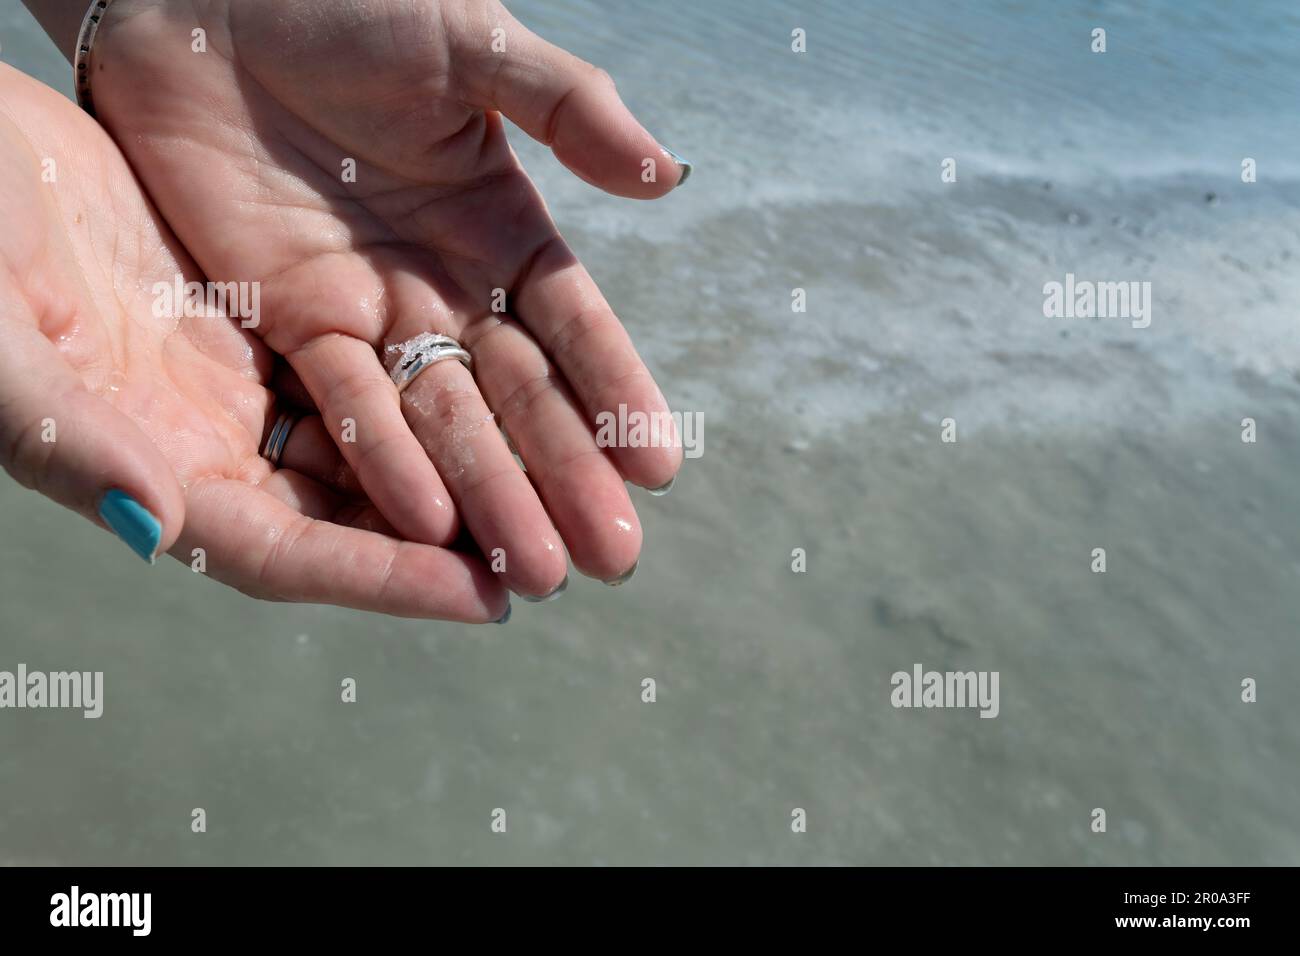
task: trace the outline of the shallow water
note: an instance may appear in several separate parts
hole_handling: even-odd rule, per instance
[[[579,580],[555,604],[517,604],[509,626],[484,630],[250,601],[168,561],[148,570],[109,537],[4,479],[0,483],[0,665],[105,671],[105,715],[0,710],[0,861],[122,863],[775,863],[1300,864],[1300,634],[1300,334],[1300,134],[1300,18],[1291,3],[816,3],[606,4],[553,0],[511,4],[525,24],[614,72],[625,98],[664,142],[696,163],[691,183],[660,204],[633,204],[594,193],[528,142],[518,145],[563,229],[626,322],[675,407],[704,414],[703,449],[665,499],[635,493],[647,540],[637,577],[618,590]],[[889,676],[918,662],[931,669],[999,671],[1001,714],[892,708]],[[1065,277],[1152,282],[1152,322],[1044,318],[1042,286]],[[0,56],[65,88],[66,67],[14,10],[0,12]],[[1107,27],[1108,53],[1089,53],[1089,32]],[[808,54],[789,52],[791,28],[808,30]],[[207,809],[208,833],[190,833],[190,808]],[[358,703],[338,702],[343,677],[358,680]],[[1107,809],[1107,834],[1089,831],[1092,808]],[[807,549],[808,573],[791,573],[791,549]],[[795,334],[794,355],[772,349],[775,333]],[[1259,182],[1240,182],[1244,156],[1257,159]],[[1107,548],[1107,574],[1089,571],[1094,547]],[[1240,701],[1244,677],[1258,680],[1258,703]],[[790,832],[793,807],[807,810],[808,832]],[[957,159],[957,182],[939,182],[944,157]],[[1242,418],[1258,421],[1258,442],[1241,442]],[[495,807],[508,811],[507,834],[490,832]],[[791,313],[793,288],[807,290],[808,312]],[[657,703],[641,703],[643,678],[657,680]],[[959,440],[939,441],[948,416]]]

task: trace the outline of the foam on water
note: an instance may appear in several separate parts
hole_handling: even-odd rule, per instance
[[[1300,139],[1289,117],[1300,93],[1297,52],[1257,29],[1260,22],[1296,23],[1295,10],[1275,3],[1247,22],[1207,4],[1105,5],[1104,9],[990,3],[959,10],[948,4],[848,4],[789,13],[789,22],[809,29],[809,54],[788,54],[788,28],[759,5],[725,3],[685,14],[675,28],[699,54],[656,111],[671,125],[671,144],[697,164],[688,197],[632,207],[575,181],[532,145],[523,148],[571,240],[667,383],[674,406],[767,421],[794,403],[809,411],[797,427],[825,431],[874,414],[958,412],[969,424],[1028,428],[1125,421],[1157,429],[1241,403],[1241,375],[1292,388],[1300,354],[1293,304],[1300,290]],[[1151,281],[1155,313],[1150,329],[1131,329],[1124,320],[1044,319],[1042,286],[1069,273],[1097,281]],[[621,73],[662,77],[659,64],[641,59],[616,10],[599,13],[582,3],[564,7],[558,28],[587,12],[606,25],[598,35],[604,56],[617,49]],[[1094,23],[1108,26],[1108,53],[1088,50]],[[790,289],[807,289],[808,314],[791,314]],[[958,182],[940,183],[940,161],[957,159]],[[1240,181],[1244,156],[1258,161],[1259,182]],[[728,56],[704,56],[721,44]]]

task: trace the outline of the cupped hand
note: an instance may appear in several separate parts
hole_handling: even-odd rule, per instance
[[[404,537],[437,545],[452,539],[462,518],[483,553],[500,557],[506,586],[524,595],[543,596],[563,583],[567,547],[578,570],[604,580],[620,580],[636,566],[642,531],[623,482],[659,489],[673,481],[682,453],[672,440],[653,447],[602,449],[594,428],[601,412],[668,416],[664,398],[599,289],[568,248],[505,137],[502,114],[551,148],[560,161],[584,180],[623,197],[656,198],[672,190],[689,172],[624,107],[607,74],[534,36],[496,2],[445,0],[116,0],[106,13],[91,62],[93,104],[100,119],[120,144],[167,221],[211,280],[261,283],[257,334],[291,364],[370,498]],[[431,367],[399,397],[382,360],[391,348],[427,331],[452,335],[474,355],[474,376],[451,360]],[[528,472],[520,470],[493,418],[511,439]]]
[[[329,442],[300,441],[296,460],[277,470],[257,454],[274,398],[267,389],[275,358],[261,342],[227,318],[178,319],[158,314],[156,285],[200,276],[148,202],[120,152],[101,128],[66,99],[5,65],[0,65],[0,219],[17,227],[0,230],[0,462],[20,482],[98,522],[114,526],[144,558],[166,550],[210,576],[260,598],[337,604],[401,615],[481,622],[500,618],[509,599],[494,573],[478,558],[376,532],[392,530],[376,511],[328,484],[340,472],[337,452]]]

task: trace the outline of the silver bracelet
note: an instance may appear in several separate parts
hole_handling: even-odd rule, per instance
[[[90,89],[90,71],[89,64],[92,45],[99,28],[104,12],[113,0],[94,0],[84,18],[78,38],[73,62],[76,97],[78,105],[94,118],[95,115]]]

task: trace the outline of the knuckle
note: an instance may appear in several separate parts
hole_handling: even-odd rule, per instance
[[[546,371],[529,377],[520,382],[505,398],[500,405],[502,421],[509,427],[510,423],[521,418],[527,420],[532,409],[542,398],[559,388],[554,370],[549,367]]]
[[[471,387],[463,387],[440,381],[435,383],[432,377],[436,371],[432,370],[421,377],[429,379],[430,383],[415,402],[420,413],[436,431],[439,436],[487,413],[477,389]]]
[[[616,83],[612,75],[605,69],[588,63],[588,82],[595,86],[606,88],[612,90],[616,89]]]
[[[585,308],[563,322],[554,332],[548,345],[548,351],[552,354],[562,354],[572,349],[577,342],[590,333],[603,327],[609,319],[610,313],[605,308]]]
[[[23,486],[44,494],[50,461],[55,452],[56,444],[42,440],[44,425],[41,419],[33,419],[16,430],[11,441],[6,443],[3,460],[0,464]]]

